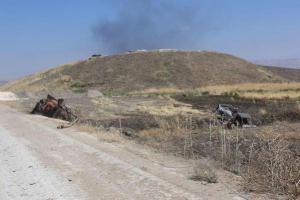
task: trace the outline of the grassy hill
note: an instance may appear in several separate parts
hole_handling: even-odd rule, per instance
[[[37,73],[19,80],[11,82],[1,87],[2,90],[21,91],[25,90],[30,91],[57,90],[66,89],[80,92],[90,88],[96,88],[103,92],[122,93],[136,91],[140,91],[153,88],[173,88],[184,89],[195,88],[212,85],[247,83],[299,81],[300,74],[300,70],[276,69],[260,66],[230,55],[220,53],[212,52],[158,51],[152,51],[150,52],[135,52],[117,55],[98,57],[92,58],[71,64],[63,65],[49,70],[45,72]]]

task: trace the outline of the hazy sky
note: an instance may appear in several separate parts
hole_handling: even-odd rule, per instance
[[[53,0],[0,0],[0,79],[10,79],[18,77],[61,64],[83,59],[95,53],[110,54],[136,49],[169,48],[220,51],[236,55],[250,60],[288,58],[300,58],[300,0],[253,0],[249,1],[229,0],[187,0],[183,1],[167,0]]]

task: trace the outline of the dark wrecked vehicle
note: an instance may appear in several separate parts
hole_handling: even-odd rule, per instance
[[[252,117],[247,113],[243,113],[238,111],[238,108],[228,104],[219,104],[216,109],[217,117],[219,121],[223,124],[226,124],[229,129],[236,127],[246,128],[257,127],[253,124],[252,120]]]
[[[69,122],[73,122],[77,120],[78,119],[76,115],[74,114],[73,113],[71,109],[64,104],[64,99],[60,98],[61,99],[57,99],[52,96],[48,94],[47,98],[43,99],[42,99],[38,102],[36,104],[34,108],[31,112],[31,114],[38,114],[49,117],[54,118],[61,119]],[[63,128],[65,127],[60,127]]]

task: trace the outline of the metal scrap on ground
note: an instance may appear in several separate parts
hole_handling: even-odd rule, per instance
[[[229,129],[230,129],[234,126],[238,127],[247,128],[255,127],[257,126],[253,125],[252,118],[248,113],[243,113],[238,111],[238,108],[235,107],[231,105],[225,104],[219,104],[216,109],[216,113],[218,114],[218,118],[222,123],[226,124]]]
[[[49,117],[54,118],[65,120],[70,122],[70,124],[67,124],[63,125],[57,127],[59,128],[66,128],[72,125],[76,122],[77,122],[78,118],[72,111],[71,109],[64,104],[64,99],[57,99],[52,96],[48,94],[47,98],[43,99],[42,99],[38,102],[36,104],[34,108],[31,112],[33,114],[38,114]]]

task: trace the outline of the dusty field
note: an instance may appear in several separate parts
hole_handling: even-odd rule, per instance
[[[238,186],[233,184],[239,178],[219,169],[213,168],[218,176],[218,183],[212,184],[207,184],[203,182],[190,180],[189,178],[193,172],[194,161],[189,161],[174,157],[156,153],[144,147],[123,140],[118,143],[111,143],[103,141],[101,135],[113,133],[103,132],[99,134],[98,139],[93,135],[79,131],[73,128],[57,131],[56,126],[60,121],[47,119],[43,117],[22,114],[0,105],[1,118],[0,123],[0,153],[1,157],[0,164],[0,196],[2,200],[64,199],[92,200],[105,199],[221,199],[244,199],[244,194],[237,192]],[[10,123],[13,119],[14,124]]]
[[[300,150],[299,129],[300,120],[299,99],[295,98],[277,99],[261,99],[245,98],[237,96],[221,95],[217,96],[201,95],[203,96],[176,92],[168,95],[162,94],[158,95],[138,94],[127,96],[109,96],[90,97],[84,93],[68,93],[54,94],[54,96],[65,98],[67,103],[74,109],[80,118],[78,129],[96,133],[102,140],[112,143],[121,143],[128,138],[131,142],[140,144],[158,152],[191,160],[204,158],[215,160],[212,166],[222,168],[238,175],[242,179],[241,183],[246,191],[250,191],[252,195],[266,193],[283,194],[292,197],[299,194],[295,191],[295,179],[300,178],[300,174],[294,175],[284,182],[280,183],[276,191],[266,183],[271,182],[267,179],[257,183],[247,178],[250,172],[249,153],[252,144],[256,144],[254,151],[257,155],[265,156],[265,150],[257,147],[263,147],[270,138],[279,137],[281,141],[287,142],[287,149],[283,149],[278,156],[271,152],[267,153],[280,158],[282,151],[287,152],[288,156],[295,157],[294,164],[283,162],[281,166],[296,166],[290,170],[297,170]],[[226,103],[238,106],[241,111],[248,112],[253,116],[255,124],[259,126],[254,129],[242,129],[237,136],[237,132],[224,130],[216,124],[212,123],[214,119],[212,113],[218,103]],[[34,102],[46,94],[41,94],[35,98],[23,99],[17,102],[5,102],[11,106],[20,110],[27,112],[34,106]],[[101,134],[104,130],[113,133],[113,135]],[[282,186],[287,183],[292,185],[287,188]],[[252,159],[252,163],[261,161]],[[253,187],[260,184],[260,189]],[[269,167],[264,165],[263,170]],[[252,166],[252,170],[258,170]],[[280,144],[274,143],[275,147]],[[273,196],[268,198],[278,198]]]

